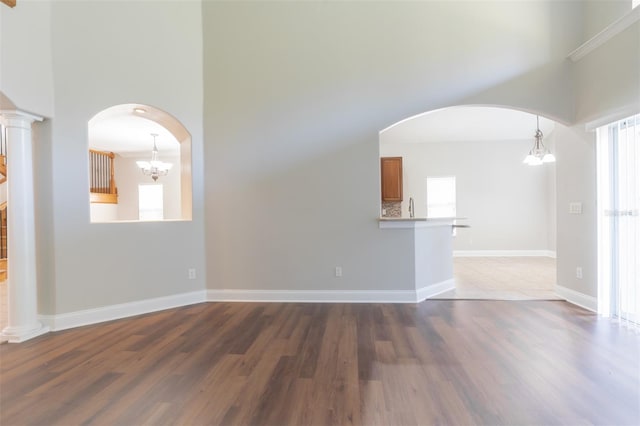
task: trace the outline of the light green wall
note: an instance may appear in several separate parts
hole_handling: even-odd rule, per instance
[[[593,37],[614,22],[630,11],[632,7],[632,0],[588,0],[584,2],[584,18],[583,41],[586,41]]]
[[[378,230],[375,219],[379,214],[378,132],[394,122],[428,110],[451,105],[474,103],[507,105],[535,111],[570,122],[573,114],[572,91],[566,55],[579,41],[579,24],[571,24],[577,3],[513,2],[313,2],[309,3],[207,2],[203,3],[205,84],[205,137],[208,287],[240,289],[318,289],[389,290],[410,288],[410,241],[389,230]],[[343,265],[343,279],[333,278],[333,267]]]
[[[620,111],[627,115],[640,111],[640,20],[630,27],[574,64],[573,63],[576,88],[576,122],[583,123],[607,116],[619,114],[616,119],[626,118],[619,115]]]
[[[54,118],[37,128],[36,164],[41,165],[37,178],[40,313],[63,313],[203,289],[408,289],[414,265],[405,249],[413,243],[408,233],[377,229],[379,211],[378,131],[402,119],[435,108],[463,104],[497,104],[537,112],[566,123],[582,122],[634,104],[638,93],[637,24],[574,65],[565,56],[583,42],[586,9],[576,1],[460,2],[171,2],[56,1],[27,3],[45,18],[31,38],[23,38],[30,15],[2,10],[2,47],[7,39],[35,55],[28,62],[2,62],[2,90],[17,106]],[[171,113],[190,130],[193,140],[194,221],[159,224],[89,224],[86,159],[87,122],[92,115],[109,106],[130,102],[147,103]],[[586,237],[590,246],[581,248],[573,244],[596,225],[590,217],[567,226],[561,216],[566,200],[589,190],[595,175],[587,136],[577,133],[570,143],[556,138],[558,154],[567,155],[578,149],[577,160],[557,165],[558,205],[558,265],[561,284],[593,296],[595,277],[587,267],[582,283],[565,279],[578,262],[588,262],[596,248],[591,237]],[[38,74],[21,73],[22,64],[43,63]],[[197,267],[199,280],[188,281],[186,269]],[[343,279],[333,278],[333,267],[343,266]],[[25,25],[4,25],[8,15]],[[33,95],[42,86],[42,100]],[[6,76],[23,76],[19,83]],[[606,67],[606,59],[620,67]]]
[[[24,110],[41,116],[50,117],[54,115],[54,102],[51,35],[51,0],[21,1],[19,5],[13,8],[9,8],[4,5],[0,8],[0,90],[6,97],[0,96],[0,109],[16,106]]]
[[[575,98],[576,110],[575,125],[555,137],[558,154],[557,177],[557,221],[558,284],[593,297],[597,297],[597,237],[595,132],[585,132],[585,125],[591,126],[591,121],[598,121],[602,125],[640,112],[640,21],[634,24],[572,65],[576,94]],[[630,2],[622,1],[587,2],[586,15],[586,31],[597,32],[630,10]],[[572,201],[583,201],[583,215],[568,215],[568,203]],[[583,279],[577,279],[575,270],[579,266],[583,267]]]
[[[583,126],[577,125],[570,128],[560,127],[554,132],[556,136],[557,222],[557,284],[592,297],[597,297],[597,228],[596,205],[596,168],[595,133],[586,133]],[[569,206],[570,202],[582,202],[582,215],[569,214]],[[583,267],[583,279],[576,278],[576,267]]]
[[[43,313],[63,313],[205,289],[203,185],[202,180],[203,169],[202,98],[203,94],[201,6],[199,2],[96,2],[57,1],[52,4],[52,44],[56,115],[51,124],[54,246],[55,260],[51,273],[55,276],[55,306],[48,306]],[[185,126],[192,135],[193,161],[193,221],[175,222],[89,224],[87,149],[87,124],[93,115],[108,107],[132,102],[150,105],[170,113]],[[188,280],[187,268],[196,268],[198,279]]]

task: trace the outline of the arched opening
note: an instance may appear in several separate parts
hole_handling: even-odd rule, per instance
[[[192,220],[191,135],[177,119],[166,112],[152,106],[140,104],[121,104],[103,110],[90,119],[88,125],[88,153],[90,214],[92,223],[149,220]]]
[[[556,139],[554,130],[562,124],[533,113],[502,107],[473,105],[451,107],[428,112],[401,121],[380,132],[381,190],[381,217],[426,220],[441,217],[458,217],[457,224],[469,227],[454,228],[453,246],[455,290],[443,293],[442,297],[453,298],[514,299],[555,299],[556,271],[555,261],[556,239],[556,185],[555,162],[544,163],[535,168],[522,162],[536,144],[536,130],[543,132],[539,142],[551,152],[555,152]],[[392,159],[397,163],[397,181],[392,185],[384,181],[386,163]],[[384,197],[394,185],[397,190],[394,197]]]

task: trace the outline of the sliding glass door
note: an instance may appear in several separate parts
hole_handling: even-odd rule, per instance
[[[640,327],[640,114],[598,129],[597,153],[598,163],[597,177],[598,185],[598,309],[601,314],[618,318],[622,323],[632,327]]]

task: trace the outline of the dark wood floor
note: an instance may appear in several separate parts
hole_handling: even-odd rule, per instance
[[[298,425],[359,424],[363,425],[572,424],[640,425],[640,336],[568,303],[553,301],[451,301],[441,300],[412,305],[350,304],[280,304],[216,303],[202,304],[43,336],[23,344],[0,344],[0,425],[157,424],[196,425],[225,424]]]

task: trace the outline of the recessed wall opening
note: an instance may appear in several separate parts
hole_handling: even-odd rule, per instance
[[[90,205],[90,219],[91,223],[176,220],[191,220],[192,214],[191,137],[186,128],[170,114],[154,107],[142,104],[122,104],[105,109],[94,116],[88,123],[88,194]],[[158,206],[159,199],[163,205]]]
[[[435,297],[452,298],[503,299],[560,299],[555,293],[556,277],[556,173],[552,155],[543,163],[544,156],[555,152],[557,123],[542,116],[514,109],[489,106],[458,106],[433,111],[403,120],[381,131],[379,142],[381,168],[381,195],[380,214],[384,220],[436,220],[443,217],[455,218],[453,231],[453,264],[455,289]],[[530,153],[541,160],[530,165],[523,162]],[[390,171],[388,164],[397,164],[396,172]]]

